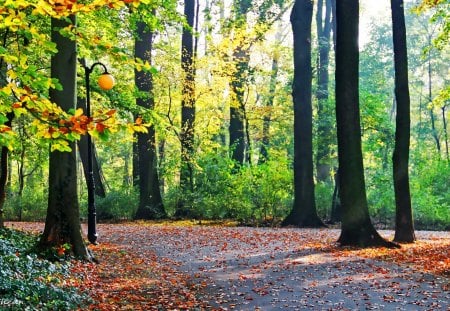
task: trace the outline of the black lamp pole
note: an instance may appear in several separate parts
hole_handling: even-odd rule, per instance
[[[87,180],[88,202],[88,239],[90,243],[95,244],[97,240],[98,235],[96,229],[96,217],[95,194],[95,186],[93,170],[93,156],[92,137],[88,133],[87,138],[87,169],[88,173]],[[89,119],[91,116],[90,91],[90,75],[95,67],[95,66],[99,65],[103,67],[104,73],[108,73],[105,65],[99,62],[94,63],[90,67],[86,65],[84,57],[80,62],[85,72],[86,101],[86,115]]]

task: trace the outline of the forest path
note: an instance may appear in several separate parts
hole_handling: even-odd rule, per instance
[[[209,226],[180,226],[169,224],[128,223],[124,224],[98,224],[99,246],[91,247],[100,261],[100,265],[91,265],[88,270],[95,270],[96,276],[91,278],[87,288],[97,302],[91,310],[450,310],[450,232],[416,232],[419,241],[412,245],[405,245],[399,250],[376,248],[358,250],[338,247],[335,242],[339,234],[339,230],[327,229],[285,229]],[[392,238],[393,231],[380,231],[385,238]],[[15,227],[28,228],[22,223],[14,223]]]
[[[162,263],[169,264],[188,277],[192,284],[201,284],[201,300],[213,308],[244,310],[428,310],[450,310],[450,279],[425,272],[426,267],[412,258],[409,264],[399,264],[374,258],[383,254],[395,253],[396,250],[378,249],[360,250],[340,249],[335,243],[340,231],[328,229],[280,229],[240,227],[143,225],[131,225],[122,226],[100,225],[101,240],[131,248],[138,252],[149,250],[155,253]],[[434,245],[441,263],[450,257],[450,233],[417,232],[418,238],[431,250]],[[439,263],[432,264],[433,259],[427,256],[428,269],[438,268]],[[412,248],[404,249],[397,254],[417,255]],[[384,237],[389,237],[394,233],[383,230]]]

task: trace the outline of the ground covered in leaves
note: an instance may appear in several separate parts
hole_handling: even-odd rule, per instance
[[[340,248],[335,242],[340,231],[331,229],[283,229],[193,225],[189,223],[130,223],[126,224],[102,224],[98,226],[100,245],[90,247],[100,264],[73,262],[72,276],[66,280],[67,284],[88,291],[93,300],[90,310],[303,310],[320,309],[327,310],[346,310],[350,309],[369,310],[450,310],[450,232],[416,232],[418,242],[398,249],[373,248],[363,249]],[[28,223],[15,223],[9,225],[30,230],[42,230],[44,224]],[[380,231],[385,238],[392,238],[393,231]]]

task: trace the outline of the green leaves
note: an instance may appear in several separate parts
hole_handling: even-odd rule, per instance
[[[78,291],[71,288],[63,288],[61,281],[67,274],[68,263],[53,263],[47,260],[41,259],[33,251],[34,246],[37,242],[37,236],[14,230],[6,229],[0,229],[0,268],[0,288],[2,307],[6,307],[10,310],[73,310],[77,308],[86,301],[86,297],[80,294]]]

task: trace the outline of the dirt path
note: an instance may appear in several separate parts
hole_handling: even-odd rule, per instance
[[[100,224],[98,228],[99,242],[116,247],[129,255],[127,259],[135,276],[141,284],[139,288],[134,287],[131,291],[139,302],[119,303],[131,294],[124,288],[115,289],[106,300],[111,310],[197,310],[201,309],[218,310],[450,310],[450,281],[449,277],[423,272],[443,265],[448,268],[450,253],[450,233],[416,232],[420,242],[414,246],[403,248],[394,258],[402,258],[400,266],[389,257],[390,251],[377,249],[367,250],[342,250],[334,244],[339,234],[337,230],[245,228],[132,224],[106,225]],[[426,247],[443,257],[429,258],[429,262],[436,261],[428,268],[415,257]],[[120,262],[121,258],[99,254],[100,259]],[[164,284],[155,282],[154,278],[164,279],[170,288],[160,291]],[[122,267],[108,266],[116,277]],[[165,303],[155,305],[155,296],[163,296]],[[122,284],[131,277],[122,276],[118,284]],[[390,237],[393,232],[383,231],[384,237]],[[112,283],[112,278],[103,274],[102,278],[108,278]],[[151,267],[153,272],[149,273],[145,267]],[[180,296],[184,297],[184,302],[180,303]],[[104,279],[99,284],[106,284]],[[102,272],[108,271],[106,266]],[[380,260],[381,253],[384,260]]]

